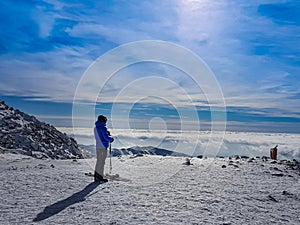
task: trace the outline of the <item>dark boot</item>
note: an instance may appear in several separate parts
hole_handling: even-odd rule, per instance
[[[108,182],[108,180],[104,178],[102,178],[104,177],[96,172],[94,174],[94,182]]]

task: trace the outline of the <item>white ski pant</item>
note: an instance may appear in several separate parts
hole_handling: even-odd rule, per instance
[[[104,174],[104,168],[105,162],[107,155],[107,149],[105,148],[96,148],[97,162],[96,161],[95,171],[99,174],[103,176]]]

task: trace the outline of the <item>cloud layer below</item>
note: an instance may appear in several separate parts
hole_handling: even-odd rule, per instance
[[[291,158],[300,159],[300,151],[298,141],[300,137],[299,134],[273,133],[240,132],[228,132],[224,135],[220,132],[214,132],[212,133],[207,131],[193,132],[189,131],[159,130],[113,129],[111,132],[116,140],[113,144],[113,148],[125,148],[135,146],[154,146],[160,148],[165,148],[174,151],[180,145],[185,145],[184,149],[177,149],[177,151],[196,156],[199,155],[214,156],[218,155],[221,156],[246,155],[251,157],[260,156],[269,156],[269,150],[277,144],[279,145],[279,159]],[[60,127],[60,130],[74,136],[83,143],[87,145],[94,144],[93,129],[89,128],[73,129]],[[220,141],[223,141],[218,152],[211,152],[211,149],[207,149],[208,143],[218,146]]]

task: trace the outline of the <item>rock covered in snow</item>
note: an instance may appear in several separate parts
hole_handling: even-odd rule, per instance
[[[54,126],[41,122],[33,116],[31,116],[21,111],[8,106],[2,101],[0,101],[0,140],[1,152],[9,152],[22,154],[38,158],[64,159],[77,158],[84,158],[84,151],[80,148],[75,139],[71,138],[57,130]]]
[[[0,154],[3,154],[4,152],[4,147],[3,149],[0,145]]]

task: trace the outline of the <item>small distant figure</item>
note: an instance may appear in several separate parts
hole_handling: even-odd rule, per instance
[[[274,146],[276,147],[270,149],[270,158],[274,160],[277,160],[277,156],[278,148],[277,150],[278,145]]]

